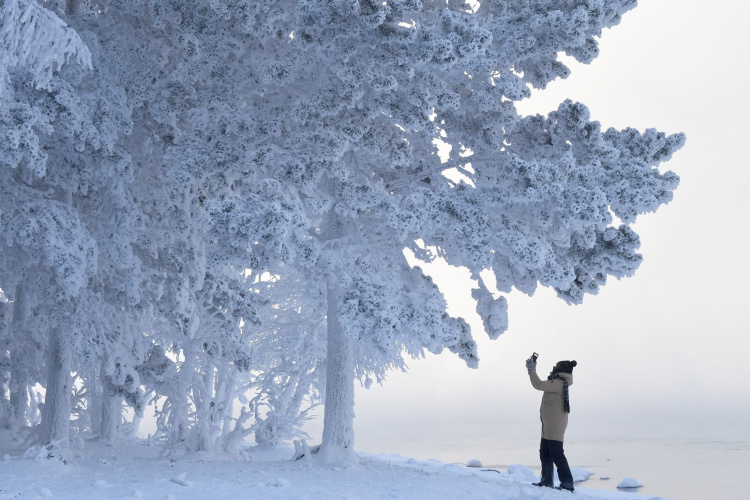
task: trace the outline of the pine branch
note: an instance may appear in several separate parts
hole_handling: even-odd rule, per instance
[[[12,67],[23,66],[31,71],[37,88],[48,88],[54,73],[74,56],[76,62],[85,68],[91,69],[91,53],[76,32],[57,16],[33,0],[6,0],[0,12],[0,44],[4,48],[0,53],[0,93],[2,93],[7,70]]]

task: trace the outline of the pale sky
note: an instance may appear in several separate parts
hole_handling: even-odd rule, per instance
[[[682,178],[673,201],[656,212],[639,217],[634,229],[641,237],[644,260],[634,277],[610,281],[597,296],[587,296],[582,306],[568,306],[550,290],[540,288],[532,298],[515,292],[508,297],[510,329],[493,342],[481,330],[481,322],[471,315],[470,295],[460,274],[443,279],[454,294],[448,297],[450,314],[467,315],[479,344],[480,369],[470,370],[450,352],[409,363],[409,373],[392,373],[383,385],[356,390],[355,448],[366,451],[390,452],[413,456],[418,442],[464,433],[495,439],[501,427],[517,427],[525,432],[538,430],[539,393],[531,388],[523,361],[534,351],[539,352],[539,375],[546,375],[556,360],[577,359],[571,396],[571,423],[567,434],[599,434],[634,438],[670,432],[680,435],[717,430],[750,420],[750,397],[745,366],[750,348],[746,315],[750,307],[750,267],[747,263],[747,192],[750,176],[745,155],[750,107],[750,1],[641,0],[638,7],[625,15],[621,24],[604,32],[600,41],[601,55],[588,66],[571,62],[572,76],[555,82],[518,108],[524,113],[548,113],[567,97],[585,104],[604,128],[652,128],[669,133],[685,132],[688,144],[660,169],[674,171]],[[317,442],[322,418],[308,427]]]

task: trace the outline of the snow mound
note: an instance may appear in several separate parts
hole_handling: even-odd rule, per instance
[[[582,482],[585,481],[595,473],[585,469],[578,467],[572,467],[570,468],[574,483]],[[556,467],[555,467],[554,476],[554,480],[557,484],[560,482]]]
[[[287,480],[282,477],[277,477],[275,480],[270,482],[269,485],[275,487],[287,487],[291,485],[291,483]]]
[[[638,488],[644,486],[640,482],[635,479],[630,477],[625,477],[617,486],[617,488]]]
[[[527,481],[534,481],[538,478],[534,471],[530,468],[526,466],[519,464],[508,465],[507,472],[514,480]]]
[[[191,486],[190,482],[186,480],[186,475],[187,474],[183,473],[175,477],[170,478],[170,481],[180,485],[183,486]]]
[[[571,472],[573,476],[573,482],[580,482],[585,481],[595,473],[588,470],[578,467],[571,467]]]
[[[479,468],[483,467],[482,463],[480,460],[476,459],[472,459],[468,461],[467,466],[470,467]]]

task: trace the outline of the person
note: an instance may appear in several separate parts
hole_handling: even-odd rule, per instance
[[[541,480],[534,486],[547,487],[553,488],[554,465],[557,469],[560,485],[555,489],[574,491],[573,477],[563,450],[564,434],[567,426],[570,409],[568,388],[573,384],[572,370],[578,363],[574,360],[570,361],[566,360],[558,362],[553,368],[546,381],[542,381],[536,373],[536,359],[532,357],[525,361],[531,383],[534,388],[543,392],[540,414],[542,425],[542,432],[540,448],[541,472]]]

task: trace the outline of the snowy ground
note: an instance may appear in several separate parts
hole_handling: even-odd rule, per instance
[[[0,499],[23,499],[44,498],[67,499],[172,499],[209,500],[249,498],[276,499],[452,499],[628,499],[632,500],[654,498],[637,494],[578,488],[574,494],[531,486],[534,472],[523,466],[512,466],[504,471],[485,470],[433,461],[419,461],[394,455],[375,455],[360,453],[361,463],[345,467],[319,466],[304,460],[291,461],[292,449],[264,450],[249,449],[246,457],[226,457],[198,453],[169,458],[159,457],[159,448],[136,444],[112,448],[94,442],[68,453],[63,464],[59,459],[41,459],[28,452],[24,458],[21,443],[7,440],[8,434],[0,434]],[[580,477],[586,474],[581,469],[573,471]]]

